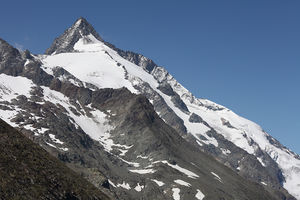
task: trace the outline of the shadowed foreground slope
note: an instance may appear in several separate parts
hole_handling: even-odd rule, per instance
[[[98,199],[105,200],[109,199],[105,194],[69,169],[39,146],[28,139],[20,133],[0,119],[0,199]]]

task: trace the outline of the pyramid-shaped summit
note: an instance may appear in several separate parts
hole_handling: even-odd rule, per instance
[[[62,53],[69,52],[73,52],[74,50],[73,48],[75,44],[79,39],[83,37],[91,34],[97,39],[100,41],[104,41],[103,40],[95,30],[91,24],[84,18],[80,17],[81,18],[77,19],[73,25],[65,31],[62,35],[55,39],[50,48],[47,49],[45,53],[48,55]]]

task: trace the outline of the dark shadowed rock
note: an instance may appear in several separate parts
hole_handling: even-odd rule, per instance
[[[175,94],[175,93],[172,88],[168,83],[164,82],[160,84],[159,83],[158,89],[164,93],[165,94],[169,96],[174,96]]]
[[[175,106],[181,110],[183,112],[187,114],[189,114],[189,111],[186,105],[182,100],[178,94],[176,92],[175,95],[171,97],[171,100]]]
[[[194,113],[192,113],[189,118],[189,121],[193,123],[202,123],[203,121],[203,119],[198,115]]]
[[[0,183],[0,198],[3,199],[76,199],[89,199],[108,200],[110,198],[98,189],[65,166],[59,161],[53,157],[38,145],[34,143],[0,119],[0,145],[1,149],[0,156],[0,172],[1,176]]]

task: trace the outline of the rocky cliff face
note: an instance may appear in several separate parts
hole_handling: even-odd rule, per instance
[[[287,193],[290,192],[297,197],[297,181],[299,162],[297,155],[286,149],[254,123],[240,117],[228,109],[207,100],[196,98],[182,86],[163,68],[156,65],[153,61],[138,54],[121,50],[102,40],[92,27],[85,19],[80,18],[60,37],[55,40],[46,55],[34,56],[27,52],[22,54],[1,39],[0,73],[1,117],[64,162],[99,188],[105,187],[116,193],[120,199],[185,199],[295,199]],[[287,159],[293,162],[289,165],[282,165]]]

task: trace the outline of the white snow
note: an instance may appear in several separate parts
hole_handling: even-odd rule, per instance
[[[196,142],[197,142],[199,146],[203,146],[202,142],[201,144],[202,140],[201,142],[197,139]]]
[[[56,146],[50,143],[46,142],[46,144],[54,148],[58,148]]]
[[[267,166],[264,164],[266,163],[264,163],[262,158],[258,157],[257,156],[257,160],[260,162],[263,167]]]
[[[109,184],[113,186],[113,187],[117,187],[112,181],[108,179]]]
[[[108,113],[112,116],[116,116],[116,113],[112,113],[112,111],[111,110],[107,110]]]
[[[54,145],[50,143],[46,142],[45,141],[46,144],[54,148],[64,151],[68,151],[70,149],[66,148],[61,148],[57,147]]]
[[[23,95],[29,98],[30,96],[30,92],[31,90],[35,85],[32,81],[24,77],[17,77],[11,76],[4,74],[0,74],[0,100],[2,101],[6,101],[10,102],[18,96]],[[21,127],[25,129],[29,130],[35,133],[35,135],[38,135],[41,130],[37,130],[37,129],[33,127],[33,124],[29,124],[25,125],[19,124],[19,125],[11,121],[18,113],[22,111],[18,106],[14,105],[6,105],[6,103],[0,103],[1,104],[10,108],[12,110],[1,110],[0,114],[0,118],[2,119],[9,124],[14,127]],[[34,116],[30,118],[34,119],[32,120],[38,119],[38,117]]]
[[[42,86],[44,93],[44,99],[51,102],[55,104],[59,104],[64,107],[67,111],[67,113],[74,121],[79,127],[93,139],[100,142],[104,147],[106,151],[111,151],[114,144],[112,139],[110,139],[110,135],[109,132],[112,128],[109,124],[107,119],[106,118],[106,114],[98,110],[91,111],[92,117],[89,117],[85,115],[80,115],[78,116],[73,113],[70,109],[72,106],[68,98],[61,93],[51,90],[47,87]]]
[[[197,192],[195,196],[198,200],[204,200],[202,199],[206,196],[198,189],[197,188]]]
[[[153,181],[159,186],[161,187],[161,186],[165,185],[165,183],[161,181],[154,179],[150,179]]]
[[[218,143],[216,139],[207,135],[206,133],[211,129],[205,125],[201,123],[193,123],[189,122],[189,117],[191,116],[183,112],[178,108],[177,108],[171,100],[171,97],[163,93],[157,89],[156,90],[163,98],[168,105],[176,114],[179,117],[184,121],[184,124],[187,129],[187,131],[191,133],[195,138],[199,140],[199,139],[198,135],[202,135],[206,137],[207,140],[201,140],[201,142],[208,144],[212,144],[217,147],[218,145]]]
[[[10,125],[14,127],[19,126],[16,123],[9,121],[17,115],[19,111],[15,108],[13,109],[15,110],[1,110],[0,114],[0,118]]]
[[[125,155],[129,150],[132,146],[133,148],[133,145],[130,146],[118,144],[113,143],[112,145],[113,147],[117,147],[118,150],[122,152],[118,155],[121,156],[125,156]]]
[[[131,188],[128,182],[127,184],[124,180],[122,184],[118,184],[115,186],[120,187],[121,187],[125,189],[130,190]]]
[[[122,158],[118,156],[115,157],[119,157],[117,158],[128,164],[133,166],[134,167],[138,167],[141,165],[139,163],[133,162],[132,162],[125,160]]]
[[[60,140],[55,138],[55,135],[51,134],[49,134],[49,136],[52,140],[54,142],[60,144],[64,144],[64,142],[60,141]]]
[[[173,199],[176,200],[180,200],[180,189],[178,188],[174,188],[172,189],[173,193]]]
[[[220,148],[223,154],[227,155],[231,153],[231,151],[227,149],[221,148]]]
[[[150,169],[137,169],[133,170],[128,170],[131,172],[141,174],[151,174],[156,172],[156,170]]]
[[[148,156],[144,156],[138,155],[137,158],[148,159]]]
[[[187,186],[185,187],[190,187],[191,185],[191,184],[179,179],[175,180],[174,181],[174,182],[180,185]]]
[[[261,184],[266,185],[268,185],[264,182],[261,182]]]
[[[148,73],[140,67],[126,60],[117,54],[118,53],[108,47],[102,42],[98,40],[92,35],[82,37],[75,45],[73,48],[81,53],[64,53],[48,56],[43,59],[43,68],[50,74],[49,69],[59,66],[70,72],[81,81],[91,83],[100,88],[118,88],[125,87],[134,93],[138,93],[133,86],[147,82],[154,90],[160,94],[170,107],[179,117],[183,119],[188,131],[196,137],[199,133],[203,135],[208,139],[203,142],[212,145],[219,146],[214,137],[210,137],[205,133],[210,130],[210,128],[200,123],[190,123],[188,120],[190,115],[184,113],[173,104],[170,97],[166,95],[157,89],[158,83],[152,75]],[[128,76],[128,80],[125,79],[125,69]],[[119,66],[115,63],[121,63],[122,66]]]
[[[25,95],[26,97],[30,97],[30,93],[31,87],[35,86],[35,84],[30,80],[24,77],[15,77],[4,74],[0,74],[0,99],[3,101],[9,101],[9,102],[14,98],[15,98],[19,95]]]
[[[179,171],[189,177],[195,179],[199,177],[198,175],[192,172],[191,171],[181,167],[178,165],[177,164],[175,165],[170,164],[168,161],[162,160],[164,161],[157,161],[153,162],[153,164],[160,163],[166,164],[171,167]]]
[[[144,185],[139,185],[139,183],[137,183],[137,185],[134,189],[138,192],[142,191],[142,190],[144,187]]]
[[[70,149],[66,148],[58,148],[63,151],[68,151]]]
[[[125,79],[125,71],[121,66],[117,66],[116,61],[112,59],[108,53],[111,54],[113,51],[101,42],[97,40],[91,35],[87,38],[93,41],[92,43],[85,43],[83,38],[81,39],[75,44],[74,49],[79,51],[82,53],[64,53],[48,56],[43,60],[43,69],[47,68],[47,72],[51,74],[49,71],[49,69],[59,66],[63,68],[82,81],[85,82],[91,83],[99,88],[116,88],[127,87],[131,91],[136,93],[136,91],[128,80]]]
[[[28,125],[24,125],[23,128],[29,130],[33,132],[37,129],[33,127],[32,128],[33,124],[26,124]]]
[[[28,59],[26,59],[26,61],[24,65],[24,66],[28,65],[31,61]]]
[[[220,176],[213,172],[211,172],[212,176],[213,174],[217,180],[222,183],[222,178],[221,180]]]
[[[39,129],[37,129],[37,130],[39,134],[43,134],[50,129],[42,127]]]

